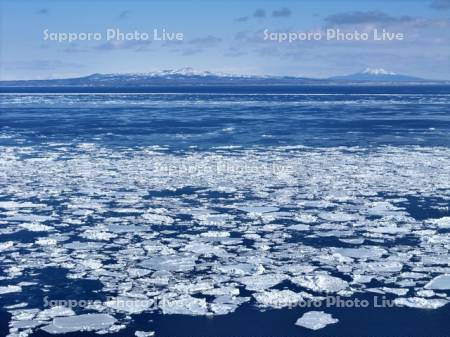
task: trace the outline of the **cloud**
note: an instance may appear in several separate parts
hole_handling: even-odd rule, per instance
[[[200,38],[197,38],[189,41],[189,44],[194,45],[198,47],[205,48],[216,46],[218,44],[223,40],[219,38],[211,35],[208,35],[208,36]]]
[[[272,13],[272,17],[279,17],[277,18],[285,17],[289,17],[292,13],[290,9],[288,8],[282,8],[278,10],[274,10]]]
[[[174,51],[179,53],[183,56],[189,56],[197,54],[202,52],[203,50],[204,49],[188,48],[186,49],[175,49]]]
[[[378,23],[396,23],[409,22],[414,21],[414,18],[408,16],[394,17],[387,14],[383,12],[377,11],[368,11],[364,12],[360,11],[353,11],[351,12],[345,12],[332,15],[325,18],[325,22],[330,25],[338,25],[355,24]]]
[[[134,49],[134,51],[147,51],[149,46],[152,42],[149,40],[128,40],[124,41],[109,41],[98,45],[94,47],[95,50],[104,51],[119,50],[130,49]]]
[[[450,0],[433,0],[430,6],[435,9],[440,10],[445,10],[450,9]]]
[[[238,57],[243,56],[249,54],[246,52],[242,51],[242,49],[241,48],[231,47],[224,52],[224,56],[229,57]]]
[[[58,60],[34,60],[32,61],[19,61],[8,64],[8,68],[14,69],[32,71],[39,69],[40,70],[48,71],[85,68],[85,65],[77,63],[71,62],[66,62]]]
[[[356,25],[359,30],[368,32],[373,30],[376,27],[390,29],[404,33],[408,42],[414,41],[423,44],[429,42],[437,36],[449,35],[450,19],[403,16],[393,16],[383,12],[377,11],[372,11],[362,12],[356,11],[354,12],[347,12],[331,15],[325,18],[325,29],[332,27],[338,27],[344,30],[354,30]]]
[[[289,17],[292,13],[290,9],[285,7],[272,11],[271,16],[277,18]],[[252,15],[255,18],[261,19],[262,18],[266,18],[267,14],[265,9],[256,9]],[[246,22],[250,19],[249,16],[244,16],[234,19],[235,22]]]
[[[262,18],[266,17],[266,11],[263,9],[257,9],[253,14],[254,17],[257,18]]]
[[[117,18],[120,20],[124,20],[124,19],[128,18],[131,12],[128,10],[124,10],[126,11],[123,11],[119,14]]]
[[[71,54],[78,53],[84,53],[90,51],[86,48],[83,48],[81,45],[74,42],[72,42],[68,47],[63,50],[63,52]]]
[[[206,49],[214,47],[218,45],[222,42],[222,39],[211,35],[204,37],[196,38],[188,41],[184,48],[178,48],[173,50],[173,51],[182,55],[183,56],[188,56],[198,54],[204,52]]]
[[[242,16],[244,17],[239,17],[233,20],[236,22],[246,22],[250,19],[249,18],[248,16]]]

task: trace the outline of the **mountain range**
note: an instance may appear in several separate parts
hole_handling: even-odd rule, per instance
[[[107,87],[140,87],[163,86],[201,86],[220,85],[224,86],[243,85],[258,85],[262,86],[271,85],[313,85],[365,83],[397,83],[397,82],[418,84],[425,83],[441,83],[444,81],[432,81],[410,76],[398,74],[381,69],[373,69],[369,68],[359,73],[343,76],[337,76],[324,79],[319,79],[291,76],[273,76],[239,75],[220,73],[215,73],[207,71],[196,71],[191,68],[183,68],[178,70],[166,70],[155,72],[146,73],[116,74],[94,74],[82,77],[61,79],[0,81],[0,87]]]
[[[349,75],[339,76],[330,77],[329,80],[342,81],[370,82],[422,82],[427,80],[420,78],[411,76],[403,75],[381,69],[376,69],[368,68],[361,72]]]

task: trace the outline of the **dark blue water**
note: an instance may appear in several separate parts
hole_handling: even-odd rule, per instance
[[[17,132],[32,144],[44,141],[94,141],[113,146],[166,145],[176,148],[187,148],[195,145],[202,149],[217,146],[237,145],[242,146],[268,145],[345,146],[412,145],[448,145],[450,124],[449,111],[449,97],[450,87],[423,87],[375,88],[306,88],[302,90],[288,88],[286,93],[247,93],[250,89],[244,88],[235,93],[119,94],[86,94],[2,95],[2,104],[0,112],[0,124],[4,132]],[[272,90],[278,92],[280,87]]]
[[[219,147],[237,146],[244,149],[302,145],[313,148],[341,147],[357,147],[369,149],[387,146],[403,147],[414,146],[450,148],[450,86],[384,87],[222,88],[165,88],[116,90],[96,89],[75,88],[67,89],[38,89],[2,90],[0,110],[0,147],[29,147],[46,149],[57,144],[73,150],[78,144],[93,143],[111,149],[137,149],[149,146],[164,147],[175,153],[206,151]],[[260,311],[250,303],[242,306],[234,313],[213,318],[154,314],[135,315],[127,328],[112,336],[133,336],[135,330],[155,330],[156,336],[173,337],[259,337],[290,336],[347,337],[450,337],[450,306],[435,310],[402,308],[382,309],[327,309],[341,321],[316,332],[296,327],[294,323],[306,310],[301,308]],[[44,270],[33,279],[53,285],[56,290],[52,295],[56,298],[80,298],[100,296],[96,291],[101,287],[95,282],[78,282],[66,279],[64,270]],[[412,198],[408,204],[410,215],[416,219],[436,218],[448,215],[448,211],[427,208],[434,200]],[[0,242],[11,240],[25,242],[34,242],[34,233],[20,232],[13,234],[0,234]],[[9,314],[2,310],[0,314],[0,336],[7,336]],[[26,293],[7,295],[6,300],[18,302],[30,296]],[[150,192],[148,198],[168,195],[173,192]],[[38,300],[44,293],[38,287],[30,288]],[[98,336],[93,333],[72,333],[64,336]],[[51,336],[38,330],[31,336]],[[3,183],[8,180],[8,172],[2,172]],[[437,200],[444,205],[448,205],[448,200]],[[398,244],[416,244],[404,240]],[[177,191],[181,196],[189,192]],[[326,239],[319,244],[328,244]]]

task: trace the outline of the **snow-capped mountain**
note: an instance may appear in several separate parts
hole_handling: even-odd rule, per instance
[[[386,69],[380,68],[367,68],[361,73],[365,74],[376,75],[397,75],[396,73],[389,71],[384,70]]]
[[[320,82],[322,80],[311,79],[299,77],[279,76],[262,76],[233,74],[205,71],[197,71],[191,68],[182,68],[177,70],[164,70],[155,72],[139,73],[131,73],[93,74],[88,76],[76,78],[44,80],[14,81],[0,81],[0,86],[4,87],[8,86],[41,87],[135,87],[170,86],[183,86],[222,85],[296,85],[300,84]]]
[[[412,82],[425,81],[423,79],[416,77],[398,74],[381,68],[366,68],[364,71],[357,73],[349,75],[339,76],[330,77],[329,80],[338,81],[346,81],[369,82]]]
[[[381,82],[386,83],[406,82],[415,83],[421,82],[428,83],[440,81],[429,81],[410,76],[401,75],[382,69],[376,69],[368,68],[359,73],[345,76],[338,76],[325,79],[318,79],[290,76],[266,76],[231,74],[206,71],[198,71],[191,68],[183,68],[176,70],[163,70],[154,72],[138,73],[128,73],[94,74],[87,76],[75,78],[40,80],[0,81],[0,88],[99,88],[103,90],[109,90],[109,88],[130,88],[160,88],[176,86],[196,87],[203,86],[286,86],[309,85],[339,85],[343,84]]]
[[[169,69],[158,71],[153,72],[133,73],[128,73],[122,74],[118,73],[106,74],[94,74],[87,77],[93,79],[99,79],[103,80],[107,79],[118,78],[127,79],[131,81],[136,80],[141,80],[147,78],[167,78],[198,77],[203,78],[207,77],[234,78],[238,78],[259,77],[257,76],[241,75],[218,72],[202,71],[196,70],[189,67],[177,69]]]

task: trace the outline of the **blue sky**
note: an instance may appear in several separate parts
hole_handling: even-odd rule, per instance
[[[33,79],[81,76],[93,73],[143,72],[190,67],[195,69],[235,73],[323,77],[358,72],[368,67],[384,69],[395,72],[435,79],[450,79],[450,0],[332,0],[260,1],[214,0],[166,1],[80,0],[74,1],[0,0],[0,79]],[[305,41],[290,43],[281,43],[263,40],[264,29],[274,32],[322,32],[330,28],[347,32],[379,29],[406,34],[404,41]],[[104,36],[106,28],[117,28],[125,32],[136,31],[153,33],[153,29],[184,33],[184,40],[180,42],[144,41],[83,41],[61,43],[43,40],[43,32],[46,28],[51,32],[101,32]]]

